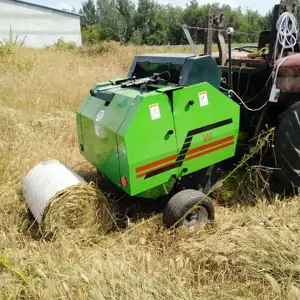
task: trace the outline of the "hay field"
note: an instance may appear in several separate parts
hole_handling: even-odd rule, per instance
[[[182,231],[175,233],[168,232],[161,226],[161,215],[129,224],[128,228],[92,239],[81,234],[62,233],[54,240],[45,240],[41,238],[31,220],[21,194],[22,177],[39,161],[49,159],[61,160],[82,173],[90,172],[89,165],[77,165],[85,161],[79,154],[76,134],[75,111],[93,83],[126,74],[134,54],[157,50],[144,47],[126,47],[115,44],[109,44],[97,53],[49,49],[45,50],[17,49],[13,47],[4,51],[0,56],[0,266],[0,299],[85,299],[156,300],[257,299],[300,299],[300,201],[296,198],[283,202],[276,200],[270,206],[263,202],[251,207],[234,206],[230,208],[216,207],[216,225],[190,233]],[[159,51],[169,50],[160,47]]]

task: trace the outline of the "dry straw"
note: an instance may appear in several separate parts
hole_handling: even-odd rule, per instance
[[[79,184],[67,188],[59,192],[50,200],[48,205],[45,210],[41,227],[43,233],[52,236],[72,230],[79,233],[86,232],[94,232],[100,235],[106,234],[112,227],[113,223],[113,217],[112,206],[105,194],[100,191],[92,184]]]
[[[167,47],[152,48],[144,46],[136,47],[119,46],[116,51],[92,56],[84,56],[77,53],[48,50],[18,49],[15,56],[0,56],[0,96],[1,111],[0,126],[0,190],[0,299],[27,299],[31,300],[66,299],[86,300],[97,299],[206,300],[218,299],[227,300],[268,300],[272,299],[293,300],[300,299],[300,197],[281,202],[274,200],[270,206],[262,198],[256,206],[237,205],[231,200],[231,208],[217,206],[215,227],[206,229],[200,228],[192,233],[180,232],[176,234],[163,228],[160,216],[134,226],[127,230],[101,236],[101,226],[97,223],[88,229],[88,213],[81,208],[77,210],[87,226],[79,224],[83,221],[76,219],[76,228],[63,231],[57,238],[46,242],[38,236],[29,234],[26,227],[21,227],[25,217],[29,224],[26,204],[21,196],[20,189],[26,170],[40,161],[53,157],[72,166],[83,160],[78,150],[75,111],[88,92],[88,87],[95,81],[102,82],[126,73],[135,54],[142,53],[170,51]],[[44,217],[62,222],[61,215],[74,215],[74,211],[58,206],[59,215],[51,214]],[[109,214],[100,217],[104,210],[99,209],[98,214],[101,220]],[[183,50],[175,47],[172,51],[177,52]],[[237,199],[233,193],[229,200]],[[51,210],[56,205],[53,199]],[[85,174],[90,174],[89,170],[84,170]],[[85,190],[83,197],[88,196]]]

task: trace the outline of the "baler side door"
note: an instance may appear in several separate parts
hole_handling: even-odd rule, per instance
[[[231,157],[235,155],[239,126],[239,105],[233,101],[207,82],[186,87],[173,92],[173,110],[179,153],[176,160],[179,165],[179,176],[183,176],[199,170]]]
[[[151,190],[169,182],[178,176],[178,168],[175,162],[178,152],[174,122],[171,101],[166,94],[158,92],[153,92],[143,95],[135,102],[135,106],[131,108],[126,119],[119,132],[120,135],[124,136],[127,166],[122,163],[121,170],[121,176],[125,176],[128,182],[128,186],[122,188],[129,194],[136,195]]]

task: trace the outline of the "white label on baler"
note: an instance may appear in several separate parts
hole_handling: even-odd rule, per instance
[[[99,112],[98,113],[96,116],[96,121],[99,121],[103,118],[104,114],[104,110],[102,110]]]
[[[159,106],[156,102],[156,104],[153,104],[149,106],[150,110],[151,118],[153,120],[159,119],[161,118]]]
[[[201,92],[198,94],[199,98],[201,108],[203,106],[207,106],[209,104],[208,101],[208,96],[206,91],[202,91],[204,92]]]
[[[277,103],[279,99],[280,95],[280,89],[276,88],[276,86],[277,85],[273,84],[270,94],[269,100],[270,102],[274,102]]]
[[[99,138],[100,134],[100,129],[97,124],[96,126],[95,124],[95,133]]]

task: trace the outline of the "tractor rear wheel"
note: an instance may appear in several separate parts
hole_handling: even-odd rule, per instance
[[[289,193],[296,191],[300,188],[300,101],[292,105],[284,111],[282,115],[280,116],[280,120],[275,133],[275,150],[277,165],[281,170],[275,173],[276,183],[277,187],[282,191]]]
[[[166,227],[169,228],[173,226],[178,227],[182,226],[189,227],[196,225],[197,223],[201,223],[205,224],[214,221],[215,213],[213,203],[209,199],[205,197],[205,194],[197,190],[187,189],[188,190],[183,190],[174,195],[169,201],[166,206],[163,215],[163,222]],[[187,215],[185,214],[192,208],[193,208]]]

